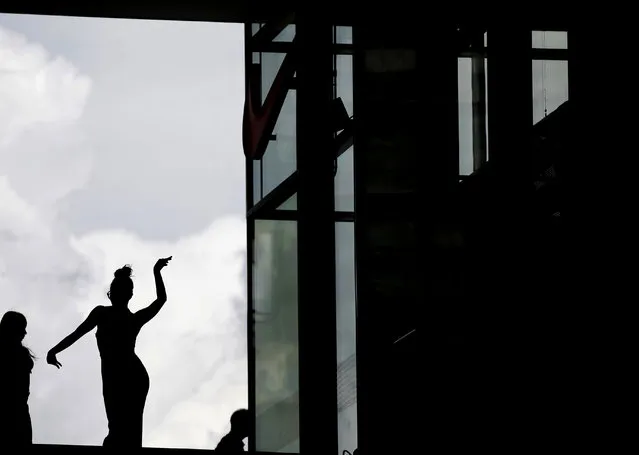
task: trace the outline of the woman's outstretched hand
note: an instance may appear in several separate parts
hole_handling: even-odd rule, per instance
[[[46,359],[48,364],[52,365],[58,368],[58,370],[61,366],[61,363],[57,360],[56,355],[50,351],[49,351]]]
[[[163,268],[167,266],[169,261],[173,258],[171,256],[167,258],[162,258],[157,261],[154,267],[154,272],[160,272]]]

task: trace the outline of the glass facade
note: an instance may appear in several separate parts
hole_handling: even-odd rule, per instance
[[[337,361],[338,413],[338,443],[340,455],[344,449],[351,451],[357,447],[357,399],[356,314],[355,265],[355,245],[354,222],[337,222],[335,226],[336,230],[336,275],[337,319]]]
[[[255,413],[254,450],[267,452],[296,453],[300,451],[299,331],[298,282],[299,276],[297,222],[299,218],[297,157],[298,153],[297,90],[294,78],[286,88],[286,95],[262,156],[247,159],[248,175],[252,175],[248,217],[252,268],[249,285],[252,290],[250,332],[253,360],[253,388],[252,405]],[[354,116],[352,36],[351,27],[333,27],[333,44],[337,45],[333,57],[333,118],[325,120],[333,125],[334,149],[326,152],[334,153],[335,251],[336,351],[334,355],[336,368],[333,387],[337,388],[336,414],[339,455],[344,450],[353,451],[357,446],[356,301],[355,283],[354,184],[354,165],[352,120]],[[280,25],[269,31],[267,24],[249,26],[251,36],[246,45],[251,61],[248,86],[259,87],[258,99],[265,104],[287,54],[291,52],[296,30],[295,24]]]
[[[355,204],[354,189],[354,144],[340,148],[336,161],[334,186],[335,198],[335,210],[350,219],[350,221],[336,221],[335,226],[336,292],[337,378],[338,401],[337,405],[338,419],[338,443],[339,455],[345,450],[353,451],[357,446],[357,381],[356,328],[355,250],[354,217]],[[353,79],[353,55],[334,54],[334,98],[342,103],[345,111],[344,118],[355,119],[354,108]],[[334,44],[352,44],[352,27],[334,27]],[[344,129],[340,126],[336,132],[336,136],[345,134]]]
[[[568,33],[556,31],[532,31],[533,58],[532,65],[532,72],[533,84],[532,88],[533,104],[533,124],[537,124],[541,120],[545,118],[568,100]]]
[[[488,137],[488,85],[487,74],[488,60],[485,56],[487,49],[488,38],[486,32],[478,32],[475,38],[467,49],[462,49],[462,54],[458,58],[458,105],[459,127],[459,176],[468,176],[485,164],[489,158]]]
[[[297,235],[295,221],[256,220],[253,253],[253,301],[255,361],[255,373],[256,447],[262,451],[276,452],[285,447],[290,447],[292,452],[298,451],[299,429],[299,390],[297,296]]]
[[[253,164],[253,187],[254,201],[257,202],[274,189],[295,171],[296,167],[296,95],[295,90],[288,90],[281,111],[278,116],[269,141],[264,154],[260,160],[256,160]],[[254,72],[260,74],[259,84],[255,84],[260,92],[260,99],[263,104],[287,54],[270,52],[253,53]]]
[[[250,335],[253,357],[251,405],[255,413],[254,450],[284,453],[304,452],[314,445],[303,429],[319,424],[304,407],[304,393],[314,393],[304,381],[312,380],[313,387],[337,389],[334,433],[338,455],[358,448],[377,449],[374,435],[417,430],[420,423],[388,422],[389,416],[414,412],[412,400],[428,383],[442,392],[431,399],[432,428],[450,441],[458,427],[472,435],[477,430],[456,410],[483,406],[471,387],[484,387],[504,410],[507,394],[497,388],[492,375],[502,367],[491,365],[482,379],[468,374],[476,352],[466,342],[485,336],[453,316],[468,313],[461,302],[489,298],[499,308],[502,300],[530,287],[527,276],[517,273],[528,259],[537,265],[532,246],[518,242],[519,235],[536,245],[552,242],[558,228],[545,216],[557,207],[556,145],[539,129],[568,100],[567,33],[559,32],[519,31],[512,36],[503,30],[461,29],[430,37],[450,44],[423,57],[414,47],[414,32],[404,27],[391,28],[337,26],[333,28],[332,118],[308,122],[313,110],[304,105],[299,71],[291,80],[262,156],[247,158],[252,198],[248,205],[252,290]],[[333,191],[334,195],[335,326],[320,329],[335,337],[334,378],[313,379],[313,362],[303,358],[308,342],[303,327],[312,327],[313,305],[323,305],[300,291],[306,280],[313,280],[312,262],[304,257],[312,230],[301,233],[312,209],[300,188],[300,173],[310,124],[330,126],[334,141]],[[247,52],[260,87],[259,98],[263,104],[288,55],[296,50],[301,26],[289,23],[247,27]],[[425,82],[437,88],[430,101],[436,108],[424,110],[418,94]],[[432,311],[435,324],[423,339],[422,308]],[[419,352],[429,352],[427,377],[420,377]],[[389,435],[379,449],[411,446]],[[533,156],[535,178],[530,179],[531,152]],[[479,315],[482,327],[492,324]],[[489,417],[507,427],[510,422]],[[477,429],[491,424],[477,421]],[[550,277],[549,271],[534,275]],[[428,207],[424,215],[417,207]],[[427,70],[437,64],[438,72]]]

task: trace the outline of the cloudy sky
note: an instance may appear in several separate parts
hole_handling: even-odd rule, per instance
[[[137,350],[152,379],[146,408],[144,444],[148,446],[212,448],[227,429],[229,414],[247,403],[245,315],[246,311],[245,281],[244,165],[240,137],[243,94],[243,30],[240,24],[188,23],[0,15],[0,312],[13,309],[23,312],[30,322],[25,342],[39,357],[33,372],[30,403],[36,443],[101,445],[106,432],[97,347],[93,332],[58,357],[63,366],[59,371],[45,363],[46,351],[76,327],[95,305],[107,304],[105,294],[114,270],[127,262],[133,264],[136,284],[132,310],[142,308],[155,297],[151,269],[157,257],[174,256],[164,275],[170,300],[157,318],[146,326],[139,337]]]

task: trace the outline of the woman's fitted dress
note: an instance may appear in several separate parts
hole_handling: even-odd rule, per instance
[[[143,415],[145,403],[149,388],[149,376],[143,364],[135,353],[136,339],[142,325],[137,317],[127,309],[121,309],[113,307],[104,307],[98,320],[96,336],[101,359],[101,366],[105,407],[108,420],[109,432],[102,445],[113,447],[142,447]]]

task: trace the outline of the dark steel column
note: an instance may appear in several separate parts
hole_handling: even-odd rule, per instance
[[[330,22],[314,11],[298,13],[296,21],[297,85],[297,164],[299,175],[298,206],[299,325],[300,435],[300,448],[302,453],[337,454],[337,388],[335,263],[334,188],[334,170],[333,138],[330,119],[332,95],[332,28]]]
[[[509,27],[488,29],[488,88],[490,171],[482,183],[475,237],[476,302],[479,310],[475,318],[475,345],[477,377],[475,406],[485,411],[478,415],[479,426],[487,442],[492,444],[519,445],[523,439],[538,444],[550,431],[539,422],[550,417],[541,408],[547,397],[544,391],[547,381],[543,354],[546,350],[549,315],[543,310],[548,301],[540,291],[543,285],[534,280],[543,264],[533,247],[539,235],[532,225],[536,222],[532,210],[533,183],[532,148],[532,31],[518,23]]]
[[[530,172],[530,144],[532,121],[532,31],[521,26],[514,26],[508,29],[489,29],[488,38],[489,65],[488,69],[489,123],[490,159],[497,167],[499,174],[513,181],[520,181],[520,176]]]
[[[418,391],[420,360],[416,356],[418,339],[420,335],[419,302],[424,279],[419,269],[417,220],[422,214],[417,208],[422,204],[417,198],[420,175],[419,156],[422,149],[423,113],[425,109],[419,98],[421,82],[418,66],[417,45],[421,42],[420,29],[414,22],[381,20],[357,23],[353,29],[354,57],[355,149],[355,173],[357,317],[358,446],[363,455],[378,453],[414,453],[414,429],[420,415]]]

